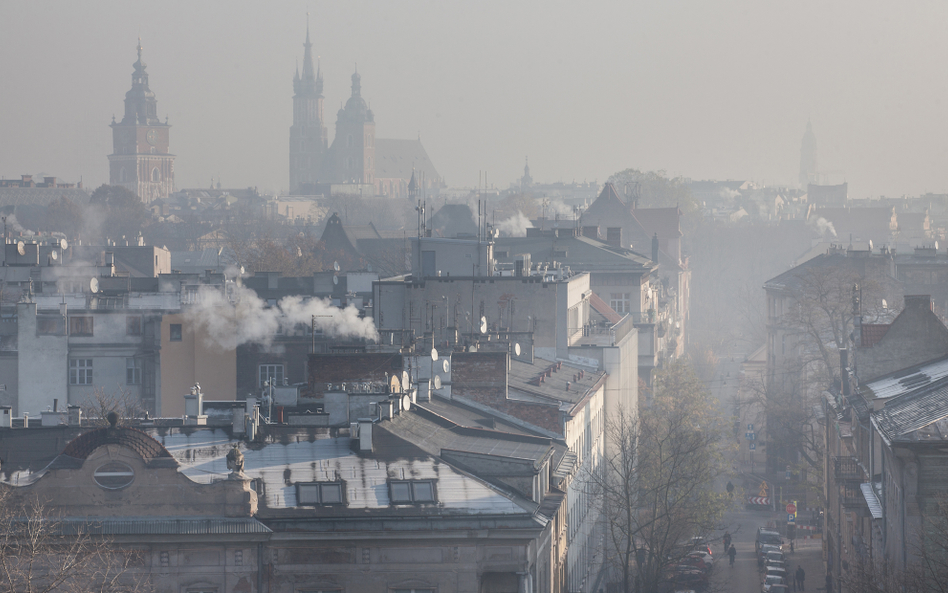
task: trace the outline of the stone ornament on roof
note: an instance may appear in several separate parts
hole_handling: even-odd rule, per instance
[[[239,443],[235,443],[232,449],[228,453],[226,457],[227,468],[231,470],[231,472],[227,479],[245,479],[246,477],[243,472],[244,464],[244,457],[239,448]]]

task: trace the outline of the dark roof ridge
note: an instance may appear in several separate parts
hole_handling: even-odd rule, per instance
[[[117,444],[131,449],[140,455],[145,461],[160,458],[173,458],[169,451],[159,442],[142,430],[128,427],[107,427],[87,432],[69,442],[60,454],[77,459],[86,459],[96,449],[107,444]]]

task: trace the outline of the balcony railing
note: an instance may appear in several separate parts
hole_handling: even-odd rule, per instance
[[[852,456],[838,456],[833,458],[835,471],[836,480],[853,481],[863,482],[865,478],[864,473],[856,458]]]
[[[868,507],[868,505],[859,486],[858,485],[852,486],[847,485],[840,488],[840,503],[845,507],[851,508],[858,507]]]

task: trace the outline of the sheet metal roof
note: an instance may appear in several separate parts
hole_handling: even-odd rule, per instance
[[[915,366],[887,375],[865,384],[860,391],[868,390],[869,394],[878,399],[886,399],[902,395],[910,391],[921,388],[948,376],[948,356],[941,359]]]
[[[574,381],[574,377],[582,370],[578,367],[571,366],[564,362],[557,371],[551,373],[549,377],[544,377],[543,383],[538,385],[536,381],[537,377],[551,366],[550,362],[537,358],[533,364],[511,358],[509,372],[509,385],[511,389],[525,393],[539,395],[562,402],[577,403],[607,374],[603,371],[586,371],[583,378]],[[566,382],[570,382],[570,390],[566,389]]]
[[[863,495],[867,503],[873,519],[883,519],[883,510],[880,502],[874,492],[871,483],[862,483],[860,486]]]
[[[234,535],[271,533],[270,529],[255,519],[251,518],[195,517],[183,519],[164,519],[152,517],[122,517],[90,520],[86,518],[67,518],[62,521],[63,531],[82,529],[84,533],[108,535]]]
[[[872,413],[872,421],[888,444],[894,441],[942,441],[948,438],[948,378],[944,378],[932,384],[905,394],[886,403],[885,407]]]
[[[388,478],[436,481],[438,501],[437,511],[476,515],[522,514],[526,510],[507,495],[476,478],[461,472],[434,458],[393,458],[382,455],[362,456],[352,452],[349,437],[317,436],[313,441],[311,433],[302,432],[297,437],[288,436],[281,442],[269,443],[259,448],[242,449],[245,461],[244,472],[248,477],[263,481],[261,504],[272,509],[297,507],[295,482],[345,480],[347,509],[386,509],[392,507],[387,486]],[[176,431],[165,435],[154,435],[181,464],[180,471],[197,482],[206,483],[226,478],[229,474],[225,458],[235,441],[222,429],[195,430],[189,434]]]

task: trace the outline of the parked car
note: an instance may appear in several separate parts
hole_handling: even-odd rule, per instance
[[[777,531],[763,528],[758,528],[755,543],[755,550],[759,553],[762,545],[775,545],[782,548],[783,542],[781,534]]]
[[[763,585],[762,591],[765,593],[769,593],[775,585],[786,585],[786,581],[782,577],[775,575],[767,575],[764,580]]]
[[[758,565],[763,566],[765,562],[766,555],[771,552],[775,553],[780,554],[781,559],[783,555],[782,550],[779,546],[777,546],[766,544],[762,544],[758,549]]]
[[[697,550],[699,551],[693,551],[688,555],[700,558],[707,564],[713,568],[714,560],[712,555],[703,551]]]
[[[790,593],[790,587],[785,584],[775,584],[770,587],[769,593]]]
[[[690,554],[681,560],[680,565],[686,565],[698,568],[706,573],[710,572],[713,566],[698,555]]]

